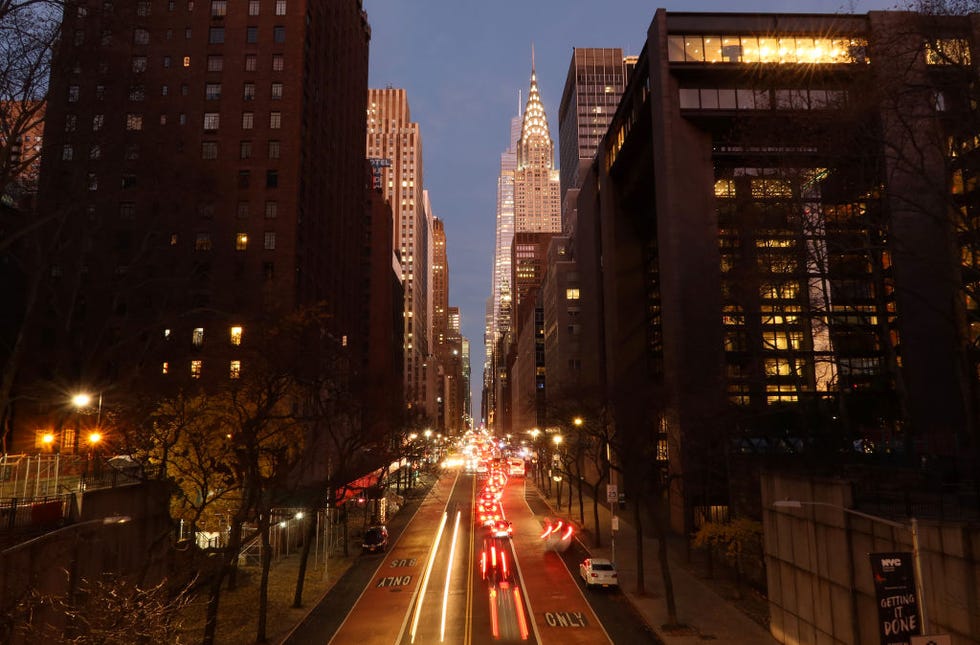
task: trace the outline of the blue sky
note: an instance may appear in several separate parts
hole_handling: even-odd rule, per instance
[[[507,145],[510,119],[518,113],[518,91],[526,98],[531,66],[531,49],[534,45],[537,76],[557,154],[557,110],[573,47],[620,47],[628,54],[639,54],[656,7],[685,12],[769,12],[858,13],[893,7],[897,0],[771,0],[659,2],[625,0],[363,0],[372,30],[370,50],[370,86],[406,88],[413,120],[420,124],[423,147],[424,179],[435,214],[445,222],[449,258],[450,304],[460,308],[463,334],[470,340],[474,416],[479,420],[482,379],[485,302],[489,294],[495,223],[495,194],[500,155]]]

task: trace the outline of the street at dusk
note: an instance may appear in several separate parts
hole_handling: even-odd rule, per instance
[[[663,2],[356,0],[9,0],[0,11],[0,644],[403,645],[450,643],[805,645],[980,645],[980,572],[971,556],[980,537],[980,71],[980,0],[771,0]]]

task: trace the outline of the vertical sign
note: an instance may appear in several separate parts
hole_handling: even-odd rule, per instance
[[[878,608],[880,639],[881,645],[908,645],[912,636],[921,634],[916,593],[912,553],[896,552],[894,553],[871,553],[870,558]]]

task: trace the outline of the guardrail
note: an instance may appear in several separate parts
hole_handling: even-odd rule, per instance
[[[61,525],[74,515],[75,507],[75,494],[64,494],[62,495],[26,499],[18,498],[0,498],[0,530],[30,527],[35,528],[46,528]]]

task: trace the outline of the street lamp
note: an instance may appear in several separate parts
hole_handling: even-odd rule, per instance
[[[913,551],[913,559],[916,593],[919,599],[918,605],[919,621],[922,627],[922,634],[928,634],[929,630],[923,585],[917,520],[913,517],[909,519],[908,525],[896,521],[866,513],[835,504],[826,502],[791,500],[777,500],[772,503],[772,508],[785,508],[800,509],[804,506],[817,506],[831,508],[866,519],[909,531],[911,535]]]

